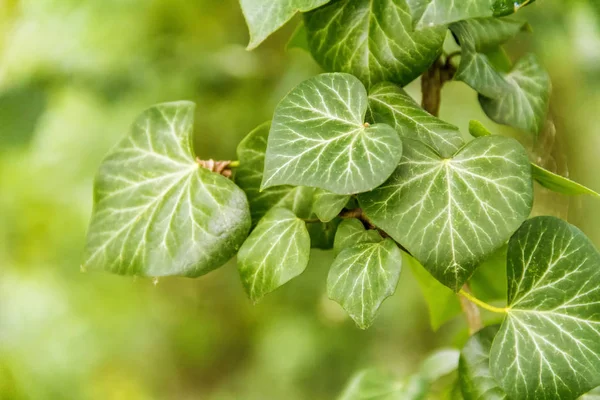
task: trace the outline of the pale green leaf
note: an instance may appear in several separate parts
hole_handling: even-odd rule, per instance
[[[478,137],[489,136],[493,134],[480,122],[476,120],[471,120],[469,123],[469,133],[474,137]]]
[[[508,282],[508,308],[507,315],[492,345],[490,360],[492,375],[509,396],[516,399],[574,399],[600,385],[600,254],[591,242],[580,230],[564,221],[553,217],[536,217],[528,221],[514,234],[509,243],[507,268]]]
[[[429,387],[428,383],[423,379],[416,375],[410,377],[404,380],[399,380],[390,375],[375,369],[368,369],[360,372],[353,376],[342,394],[337,400],[425,400]]]
[[[444,349],[439,349],[425,359],[421,365],[419,374],[428,382],[432,383],[456,370],[458,366],[460,352],[455,349],[446,348]]]
[[[370,125],[363,123],[367,108],[367,95],[365,89],[358,79],[349,74],[333,73],[320,75],[303,82],[291,91],[276,108],[268,142],[262,188],[286,184],[317,187],[339,194],[352,194],[370,190],[380,185],[393,171],[401,156],[402,144],[396,131],[388,125],[380,124]]]
[[[313,209],[319,219],[324,222],[328,222],[335,218],[344,208],[350,199],[350,195],[340,195],[332,193],[322,189],[318,189],[315,194],[315,199]]]
[[[408,0],[415,23],[417,29],[440,25],[445,25],[453,22],[483,17],[502,16],[511,14],[518,11],[522,7],[532,2],[532,0],[517,1],[511,0]]]
[[[327,289],[329,298],[337,302],[342,306],[361,329],[366,329],[372,324],[377,312],[383,301],[394,293],[398,282],[402,264],[402,254],[394,241],[388,238],[377,243],[360,243],[344,249],[337,255],[329,272],[327,282]]]
[[[257,302],[266,294],[271,292],[303,272],[308,264],[310,252],[310,238],[304,221],[296,217],[293,212],[282,208],[274,208],[265,215],[241,247],[238,254],[238,267],[244,288],[252,301]]]
[[[455,291],[459,290],[480,262],[501,246],[528,216],[532,206],[533,195],[531,169],[526,151],[515,139],[497,136],[490,136],[475,139],[466,145],[451,158],[442,158],[434,150],[422,143],[407,139],[403,157],[397,169],[387,182],[375,190],[358,196],[363,211],[372,222],[391,236],[410,252],[438,280]]]
[[[102,269],[119,274],[149,276],[181,275],[195,277],[206,273],[222,265],[233,256],[246,237],[250,226],[250,212],[244,192],[228,179],[201,167],[196,163],[192,142],[194,104],[189,102],[177,102],[157,105],[147,110],[138,117],[129,133],[106,157],[100,167],[94,183],[94,209],[88,233],[83,269]]]
[[[375,230],[366,230],[364,226],[360,220],[353,218],[342,220],[339,226],[336,233],[333,247],[335,256],[338,254],[344,249],[359,243],[376,243],[382,241],[383,239],[379,233]]]
[[[567,178],[551,172],[543,168],[532,163],[532,174],[534,179],[543,186],[553,191],[568,195],[591,195],[596,197],[600,197],[600,194],[582,185]]]
[[[380,82],[389,81],[404,86],[423,73],[437,58],[441,52],[446,30],[444,27],[414,31],[408,6],[404,0],[339,0],[304,15],[310,49],[316,61],[329,71],[347,72],[356,76],[368,87]]]
[[[369,109],[367,115],[370,123],[384,123],[395,128],[401,137],[420,141],[432,147],[444,156],[451,156],[465,144],[458,128],[431,115],[420,106],[402,89],[392,83],[381,83],[372,88],[369,94]]]
[[[269,36],[280,28],[294,16],[298,12],[306,12],[329,2],[331,0],[240,0],[240,4],[250,32],[250,41],[248,45],[248,50],[254,49]]]

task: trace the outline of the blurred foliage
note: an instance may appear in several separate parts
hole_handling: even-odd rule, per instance
[[[154,103],[184,99],[197,102],[196,146],[200,156],[221,159],[234,158],[236,145],[246,133],[269,118],[278,100],[297,83],[320,71],[310,56],[298,49],[283,50],[295,24],[278,33],[253,53],[244,51],[248,34],[236,0],[0,0],[0,399],[316,399],[334,399],[354,372],[372,366],[388,370],[400,377],[408,377],[434,348],[464,343],[464,323],[460,318],[432,333],[424,301],[409,268],[404,269],[396,295],[386,302],[372,329],[361,332],[325,294],[326,273],[333,256],[315,249],[307,272],[253,307],[245,296],[233,262],[201,279],[166,279],[157,283],[78,271],[91,205],[91,185],[97,166],[108,149],[125,133],[139,111]],[[544,0],[523,11],[535,33],[523,34],[506,48],[513,59],[528,51],[536,52],[552,76],[554,91],[551,106],[555,130],[550,129],[538,144],[527,144],[542,163],[596,190],[600,189],[598,150],[600,146],[600,128],[596,121],[600,97],[600,10],[597,2]],[[597,198],[569,198],[540,189],[536,213],[566,216],[600,245],[600,209]],[[441,115],[467,132],[469,119],[479,119],[494,132],[516,134],[489,121],[478,107],[476,94],[461,82],[452,82],[444,88]],[[418,98],[418,82],[410,85],[409,92]]]

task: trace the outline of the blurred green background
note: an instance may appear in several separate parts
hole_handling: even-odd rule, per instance
[[[331,254],[315,250],[307,272],[253,307],[245,296],[233,262],[199,279],[163,279],[155,286],[151,281],[80,272],[79,266],[92,199],[91,190],[94,173],[105,153],[126,131],[137,114],[154,103],[185,99],[197,102],[196,147],[202,158],[233,159],[237,143],[254,127],[269,118],[278,100],[294,85],[320,71],[309,55],[299,50],[284,51],[285,44],[294,27],[293,22],[254,52],[246,52],[247,30],[236,0],[0,0],[0,399],[314,399],[334,399],[354,371],[373,365],[401,375],[412,373],[432,349],[461,344],[465,325],[460,318],[434,334],[429,326],[427,310],[411,272],[405,268],[396,295],[385,303],[373,328],[361,332],[325,294],[325,280]],[[600,2],[541,0],[520,14],[531,23],[534,34],[523,34],[507,47],[512,58],[533,50],[551,73],[554,89],[550,111],[557,132],[547,131],[538,144],[522,139],[546,166],[600,191],[600,24]],[[538,189],[537,214],[555,214],[569,219],[600,245],[600,201],[590,198],[568,198]],[[466,130],[469,119],[479,119],[493,130],[514,134],[488,120],[477,106],[476,93],[460,82],[451,82],[444,87],[441,116]],[[418,82],[408,87],[418,97]]]

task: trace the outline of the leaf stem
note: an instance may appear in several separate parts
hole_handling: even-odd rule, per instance
[[[460,295],[467,299],[471,302],[477,305],[482,308],[495,313],[507,313],[508,309],[508,307],[504,307],[502,308],[493,306],[486,303],[480,300],[462,288],[459,292]]]
[[[236,168],[240,166],[240,161],[238,160],[234,160],[236,161],[231,161],[228,166],[230,168]]]

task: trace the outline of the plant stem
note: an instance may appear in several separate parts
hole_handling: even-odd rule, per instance
[[[478,299],[466,290],[464,288],[460,290],[459,294],[474,304],[475,304],[482,308],[495,313],[505,313],[508,311],[508,307],[501,308],[490,305]]]
[[[481,318],[480,311],[476,304],[470,301],[465,297],[459,296],[460,305],[462,310],[465,315],[470,335],[471,335],[483,328],[483,324]],[[465,284],[460,292],[462,294],[463,292],[469,294],[469,289],[468,284]]]
[[[202,160],[197,157],[196,161],[200,166],[207,169],[211,171],[222,175],[228,178],[230,178],[232,174],[231,168],[239,167],[240,163],[239,161],[216,161],[212,159],[206,160]]]
[[[456,69],[450,60],[456,55],[452,54],[445,58],[443,62],[442,57],[438,58],[428,70],[421,76],[422,102],[422,106],[426,111],[435,116],[438,116],[441,102],[441,90],[445,82],[452,79],[456,71]]]

